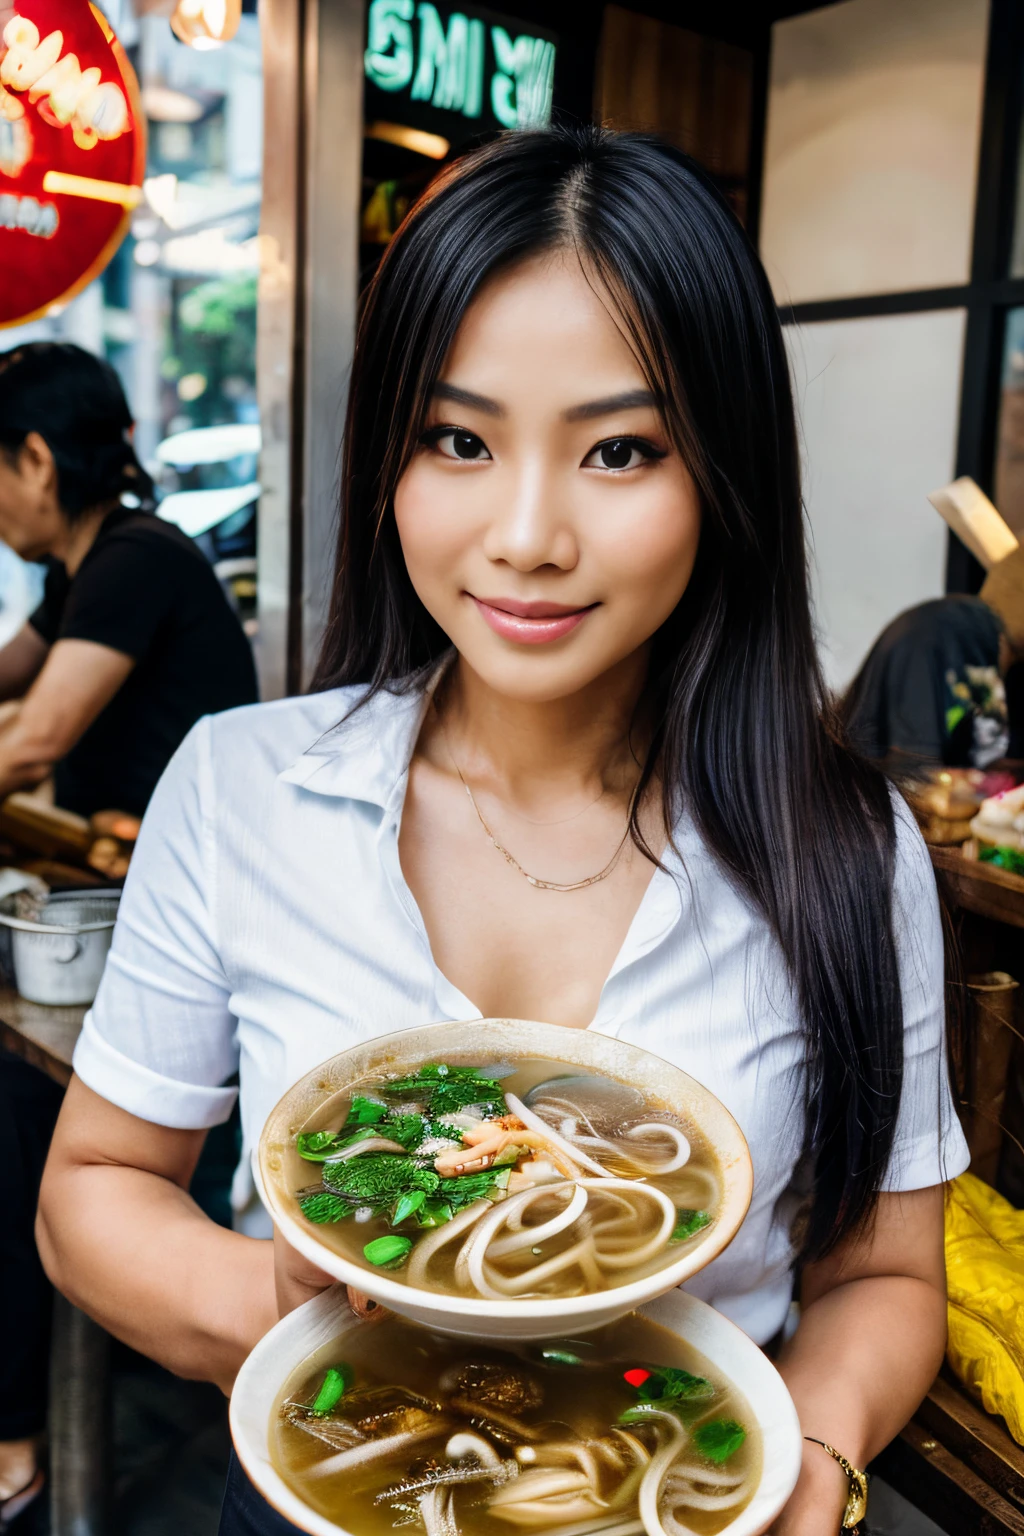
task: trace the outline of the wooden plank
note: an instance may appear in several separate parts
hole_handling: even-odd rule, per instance
[[[924,1426],[912,1421],[871,1465],[874,1471],[951,1536],[1024,1536],[1024,1515],[946,1448]]]
[[[1024,928],[1024,878],[1012,874],[995,866],[964,858],[958,850],[932,845],[929,850],[934,869],[942,875],[942,885],[950,900],[961,908],[1015,927]]]
[[[955,1382],[940,1375],[915,1416],[914,1420],[1019,1510],[1024,1511],[1024,1450],[1012,1439],[1001,1420],[990,1415]]]

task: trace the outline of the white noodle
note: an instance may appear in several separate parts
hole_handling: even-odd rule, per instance
[[[464,1232],[494,1207],[489,1200],[481,1199],[462,1211],[449,1222],[429,1232],[415,1244],[411,1253],[406,1274],[408,1283],[414,1286],[427,1287],[427,1267],[436,1253],[450,1241]]]
[[[472,1455],[477,1457],[483,1467],[498,1468],[502,1465],[502,1459],[491,1444],[476,1433],[464,1431],[452,1436],[445,1447],[445,1455],[455,1462]]]
[[[661,1486],[687,1439],[686,1431],[678,1418],[661,1410],[648,1410],[643,1421],[653,1423],[657,1429],[660,1443],[645,1471],[639,1492],[639,1512],[648,1536],[669,1536],[661,1522],[658,1508]],[[673,1520],[674,1530],[671,1536],[678,1536],[687,1529]]]
[[[634,1138],[652,1131],[666,1136],[675,1143],[676,1151],[669,1161],[655,1164],[646,1164],[648,1171],[653,1175],[663,1175],[676,1171],[687,1163],[691,1154],[690,1143],[680,1130],[666,1122],[653,1122],[634,1126],[624,1133],[628,1136]]]
[[[518,1117],[530,1129],[541,1134],[573,1163],[582,1165],[597,1176],[608,1177],[612,1176],[598,1163],[580,1149],[564,1139],[556,1132],[539,1116],[525,1106],[522,1101],[513,1094],[505,1093],[505,1100],[510,1112]]]
[[[516,1210],[506,1222],[511,1230],[511,1235],[491,1243],[488,1249],[488,1259],[494,1260],[539,1244],[570,1226],[580,1216],[588,1201],[586,1191],[579,1186],[565,1185],[572,1191],[570,1201],[560,1213],[535,1227],[524,1227],[522,1223],[523,1206]],[[537,1193],[547,1195],[557,1192],[542,1186]]]
[[[391,1152],[405,1154],[406,1150],[402,1145],[390,1139],[378,1136],[373,1136],[360,1141],[324,1159],[325,1165],[341,1163],[368,1152]]]
[[[428,1429],[405,1432],[362,1442],[310,1467],[308,1475],[319,1478],[346,1472],[355,1466],[402,1452],[421,1442],[436,1437],[444,1425],[444,1420],[440,1420]]]

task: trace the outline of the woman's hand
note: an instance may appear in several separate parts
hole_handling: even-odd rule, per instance
[[[848,1481],[841,1468],[819,1447],[805,1440],[800,1479],[785,1509],[771,1528],[771,1536],[838,1536],[848,1497]]]
[[[274,1239],[274,1269],[277,1300],[280,1316],[284,1316],[336,1283],[333,1277],[313,1264],[292,1247],[275,1226]]]

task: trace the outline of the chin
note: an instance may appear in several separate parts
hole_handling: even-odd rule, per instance
[[[589,687],[614,666],[620,658],[610,658],[571,654],[568,647],[558,654],[546,647],[523,646],[499,655],[488,652],[484,655],[475,647],[459,652],[464,662],[498,695],[520,703],[546,704],[573,697]]]

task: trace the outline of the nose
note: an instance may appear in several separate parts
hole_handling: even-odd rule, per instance
[[[543,462],[537,459],[510,472],[495,489],[497,493],[483,545],[487,558],[496,563],[504,563],[519,571],[529,572],[548,565],[566,571],[574,569],[580,556],[575,531],[565,509],[565,499],[559,495]]]

